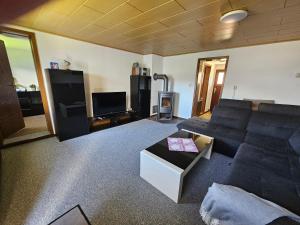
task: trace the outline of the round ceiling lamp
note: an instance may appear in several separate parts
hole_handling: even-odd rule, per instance
[[[220,22],[225,23],[235,23],[240,21],[246,18],[248,14],[249,13],[245,10],[235,10],[228,12],[221,16],[220,21]]]

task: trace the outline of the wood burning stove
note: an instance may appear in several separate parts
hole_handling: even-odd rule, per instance
[[[175,93],[173,92],[169,92],[168,89],[168,78],[166,75],[162,74],[154,74],[153,76],[154,80],[160,79],[164,80],[164,89],[163,91],[159,91],[158,96],[158,106],[157,119],[160,120],[164,119],[167,120],[172,120],[173,118],[174,105],[174,101]]]

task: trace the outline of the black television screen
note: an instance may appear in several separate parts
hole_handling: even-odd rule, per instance
[[[99,93],[92,93],[93,109],[93,111],[94,117],[98,117],[114,113],[123,112],[127,111],[126,110],[126,92],[103,92]]]

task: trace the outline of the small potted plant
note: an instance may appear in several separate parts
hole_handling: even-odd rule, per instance
[[[37,88],[35,84],[32,84],[28,87],[30,87],[32,91],[36,91]]]

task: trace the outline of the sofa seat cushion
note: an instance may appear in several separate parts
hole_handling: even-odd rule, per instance
[[[252,145],[264,148],[266,150],[267,150],[278,153],[284,153],[288,152],[291,148],[288,141],[289,140],[277,138],[269,136],[256,134],[257,133],[247,132],[246,137],[245,135],[245,140],[244,142]]]
[[[240,142],[242,142],[243,141],[245,136],[245,132],[237,129],[227,128],[229,127],[220,126],[213,124],[209,124],[207,128],[209,133],[213,134],[211,135],[217,138],[227,138],[239,141]]]
[[[228,156],[233,157],[235,154],[239,146],[243,141],[245,136],[245,131],[243,131],[213,124],[207,122],[199,119],[197,118],[193,118],[186,120],[177,125],[178,130],[183,129],[210,136],[215,138],[213,148],[214,151],[224,154]]]
[[[183,129],[198,133],[203,133],[207,130],[208,124],[208,122],[197,117],[192,117],[192,118],[185,120],[177,125],[177,127],[179,130]]]
[[[224,138],[236,140],[240,143],[243,141],[245,136],[245,132],[240,130],[230,128],[213,124],[207,123],[207,122],[197,118],[192,118],[184,121],[177,125],[178,130],[179,129],[183,129],[203,134],[217,138]]]
[[[247,191],[255,194],[263,198],[271,201],[282,206],[295,213],[300,215],[300,178],[296,171],[300,170],[300,164],[297,155],[288,153],[286,154],[277,154],[261,148],[247,144],[241,144],[232,165],[232,170],[225,183],[228,184],[239,187]]]

